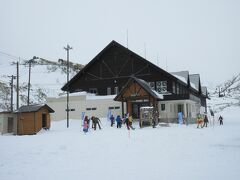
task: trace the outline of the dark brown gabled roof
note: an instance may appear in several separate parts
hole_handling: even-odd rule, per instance
[[[94,63],[99,60],[102,55],[109,49],[113,46],[114,46],[118,47],[122,49],[127,53],[140,59],[141,59],[141,61],[146,63],[150,65],[152,67],[158,71],[160,71],[166,75],[167,76],[172,78],[176,80],[180,83],[186,86],[187,84],[174,76],[168,72],[162,69],[144,58],[130,50],[117,42],[113,40],[98,54],[81,70],[67,83],[61,88],[61,90],[66,91],[68,90],[68,85],[70,90],[71,86],[71,84],[75,82],[74,81],[81,77]]]
[[[126,84],[125,83],[124,87],[114,99],[115,101],[119,101],[122,95],[125,91],[128,86],[133,82],[137,82],[149,95],[158,100],[163,99],[161,98],[160,98],[156,92],[152,90],[148,83],[145,81],[141,79],[139,79],[135,77],[130,77]]]
[[[46,107],[49,111],[50,113],[54,113],[55,111],[46,104],[40,104],[42,105],[38,104],[34,104],[36,105],[22,106],[20,107],[17,112],[23,113],[24,112],[36,112],[40,110],[41,108]]]

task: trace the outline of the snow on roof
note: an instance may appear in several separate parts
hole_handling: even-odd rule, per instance
[[[198,91],[199,89],[199,84],[200,78],[199,74],[191,74],[190,76],[189,74],[190,82],[191,87],[192,87]]]
[[[101,100],[106,99],[114,99],[116,95],[108,95],[102,96],[90,93],[88,93],[84,91],[80,92],[70,93],[69,96],[72,97],[86,96],[86,100],[96,100],[103,99]],[[64,94],[62,94],[56,97],[52,97],[52,98],[56,98],[56,99],[64,97],[68,96],[67,95],[65,92]]]
[[[172,72],[170,73],[178,79],[187,84],[189,73],[189,71],[181,71],[177,72]]]
[[[206,86],[202,86],[202,94],[206,96],[207,94],[207,87]]]
[[[178,75],[173,74],[173,76],[174,76],[178,79],[187,84],[187,80],[183,77]]]
[[[89,93],[86,97],[87,100],[100,100],[109,99],[113,99],[117,96],[116,95],[112,95],[100,96],[93,94],[90,95]]]
[[[156,95],[158,98],[163,99],[164,99],[163,94],[159,94],[157,91],[153,90],[152,90]]]

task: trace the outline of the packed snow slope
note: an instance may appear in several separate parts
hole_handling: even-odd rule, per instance
[[[97,129],[96,131],[91,130],[86,135],[82,132],[81,121],[70,121],[70,127],[66,129],[66,121],[52,122],[52,128],[48,131],[41,131],[39,134],[30,136],[18,136],[6,135],[0,136],[0,180],[50,180],[54,179],[61,180],[73,180],[77,179],[92,180],[96,179],[103,180],[184,180],[239,180],[240,174],[240,121],[239,117],[240,107],[231,107],[224,110],[221,114],[224,118],[224,125],[221,127],[216,119],[213,127],[213,120],[207,128],[197,129],[195,125],[184,126],[186,125],[170,124],[170,127],[160,126],[154,129],[150,127],[139,129],[136,123],[134,126],[136,127],[135,131],[128,131],[125,126],[120,129],[114,127],[110,127],[110,123],[106,119],[102,119],[103,126],[102,130]]]

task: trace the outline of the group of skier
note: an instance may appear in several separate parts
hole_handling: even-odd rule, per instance
[[[93,116],[90,118],[87,117],[89,116],[85,116],[83,123],[83,130],[86,134],[88,132],[90,124],[90,121],[92,121],[92,129],[96,130],[98,125],[99,129],[101,129],[100,123],[101,125],[101,120],[97,117]]]
[[[122,124],[126,124],[127,129],[130,130],[130,129],[135,130],[135,129],[132,125],[133,120],[132,117],[133,116],[129,116],[126,114],[122,119],[120,115],[115,116],[117,117],[115,118],[112,114],[110,117],[111,127],[113,127],[116,120],[117,128],[121,128],[122,126]],[[101,129],[100,123],[101,125],[101,120],[97,117],[93,116],[90,118],[87,117],[89,116],[85,116],[83,123],[83,130],[86,134],[88,132],[90,125],[90,121],[92,121],[92,129],[96,130],[98,125],[98,128]],[[209,122],[208,117],[206,114],[203,116],[202,117],[199,113],[197,116],[197,128],[200,128],[207,127],[207,126]],[[218,120],[220,123],[220,125],[223,125],[223,118],[220,114],[220,116],[218,119]]]
[[[122,124],[126,124],[127,129],[130,130],[130,129],[134,130],[136,128],[133,128],[132,124],[133,118],[132,120],[132,116],[128,116],[127,113],[124,118],[120,118],[122,117],[119,115],[117,115],[116,119],[115,118],[112,114],[110,117],[111,125],[112,128],[115,123],[116,120],[117,125],[117,128],[121,128],[122,126]]]
[[[208,116],[205,114],[203,118],[199,113],[197,116],[197,128],[202,127],[200,128],[207,127],[208,123],[209,123]],[[221,126],[222,124],[223,126],[223,117],[220,115],[218,119],[218,120]]]
[[[126,124],[127,129],[130,130],[130,129],[135,130],[135,129],[132,125],[132,116],[125,115],[124,119],[123,117],[122,119],[119,114],[116,118],[112,115],[111,115],[110,119],[111,123],[111,127],[113,127],[115,123],[115,120],[117,124],[117,128],[121,128],[122,126],[122,124]],[[90,118],[87,117],[89,116],[85,116],[83,123],[83,129],[84,133],[87,133],[89,129],[90,125],[90,121],[92,121],[92,129],[96,130],[97,128],[98,125],[99,129],[101,129],[100,123],[101,125],[101,120],[97,117],[93,116]]]

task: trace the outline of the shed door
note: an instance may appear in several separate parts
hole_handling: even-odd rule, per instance
[[[47,126],[47,115],[46,114],[42,114],[42,128],[46,128]]]
[[[12,133],[13,131],[13,117],[8,117],[8,133]]]

